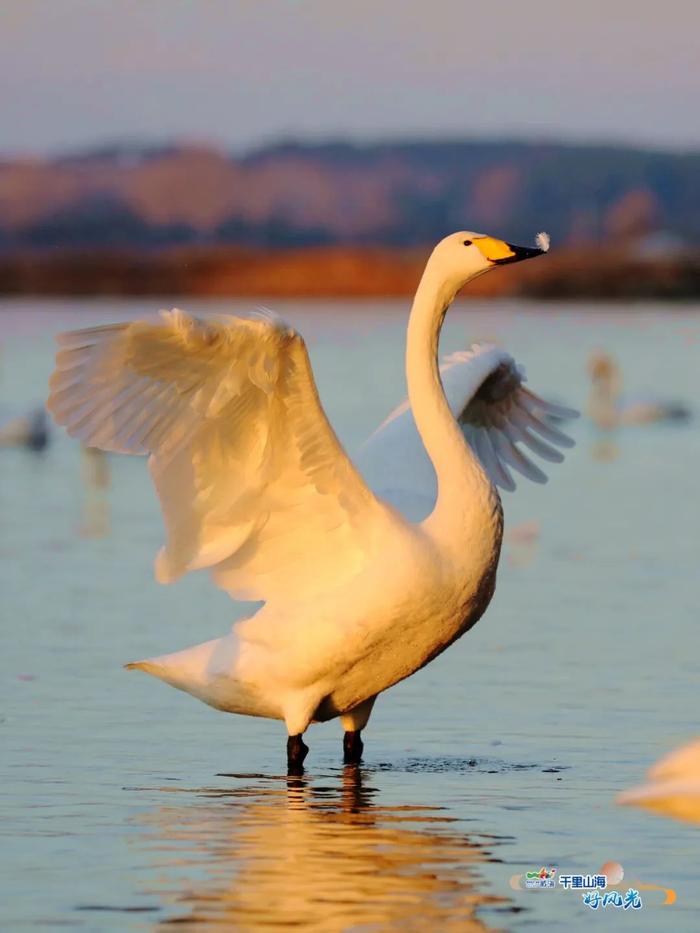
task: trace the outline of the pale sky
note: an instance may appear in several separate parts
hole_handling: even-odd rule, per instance
[[[325,0],[2,0],[0,7],[0,153],[51,152],[122,140],[163,141],[189,139],[217,142],[238,151],[278,138],[450,136],[513,136],[640,142],[671,148],[700,146],[700,0]]]

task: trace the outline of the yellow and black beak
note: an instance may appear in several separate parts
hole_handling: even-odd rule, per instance
[[[538,247],[522,247],[513,245],[501,240],[490,237],[480,237],[473,240],[474,244],[478,247],[484,257],[494,264],[507,264],[521,261],[541,255],[547,251]]]

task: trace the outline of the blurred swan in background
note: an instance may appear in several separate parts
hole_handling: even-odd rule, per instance
[[[29,414],[14,418],[0,427],[0,447],[23,447],[37,453],[44,452],[50,441],[50,427],[46,411],[43,405],[32,410]]]
[[[700,824],[700,738],[695,740],[669,753],[650,769],[647,783],[627,790],[617,797],[617,803],[625,805],[636,805],[680,820]]]
[[[416,294],[408,324],[406,366],[411,415],[437,477],[435,506],[424,520],[415,524],[372,491],[342,448],[321,406],[304,341],[296,331],[271,313],[200,320],[175,309],[154,322],[140,321],[90,328],[61,335],[49,403],[54,418],[87,445],[121,453],[146,454],[165,520],[166,542],[156,561],[156,578],[166,584],[193,570],[209,568],[215,583],[236,599],[263,600],[265,604],[224,636],[172,654],[127,664],[147,672],[221,710],[285,720],[289,771],[298,774],[308,750],[301,737],[310,723],[339,717],[344,728],[344,760],[358,762],[363,749],[360,733],[368,721],[377,694],[420,669],[476,623],[493,597],[503,526],[501,505],[495,484],[512,489],[511,467],[540,482],[545,475],[516,444],[553,462],[562,458],[555,448],[571,442],[542,422],[547,405],[523,386],[523,372],[505,351],[477,346],[459,360],[468,375],[452,405],[460,410],[459,424],[453,416],[438,369],[438,341],[446,311],[463,284],[499,265],[542,255],[549,243],[541,234],[536,248],[517,247],[481,234],[459,232],[443,239],[430,256]]]
[[[588,414],[598,427],[604,430],[608,430],[621,426],[639,425],[668,420],[680,421],[690,419],[691,411],[681,402],[650,398],[648,399],[622,400],[622,376],[618,364],[610,354],[602,350],[595,350],[588,359],[588,370],[592,382],[587,408]]]

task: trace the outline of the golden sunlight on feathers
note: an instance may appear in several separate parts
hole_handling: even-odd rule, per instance
[[[546,477],[531,458],[532,453],[556,463],[569,439],[544,423],[550,406],[524,388],[524,372],[507,353],[492,347],[475,347],[442,371],[451,398],[446,398],[437,361],[438,338],[446,310],[463,284],[495,266],[491,258],[511,254],[511,262],[541,254],[540,249],[514,247],[462,230],[442,240],[431,255],[418,288],[409,322],[405,359],[411,414],[420,445],[438,477],[434,508],[424,520],[415,523],[371,490],[340,444],[321,405],[302,336],[271,312],[197,320],[178,310],[162,313],[160,320],[90,328],[61,335],[48,405],[56,420],[87,445],[121,453],[146,454],[165,522],[166,544],[156,560],[156,578],[167,583],[190,571],[209,568],[216,584],[236,598],[264,601],[264,605],[224,636],[180,651],[131,664],[221,710],[284,719],[290,736],[289,761],[297,769],[307,750],[299,738],[311,722],[337,717],[352,734],[365,726],[376,695],[421,668],[479,620],[493,595],[503,527],[502,511],[495,483],[513,489],[510,467],[539,483]],[[352,755],[360,755],[362,744],[354,740]]]
[[[695,740],[671,752],[654,765],[648,772],[649,779],[646,783],[623,792],[617,798],[618,804],[638,806],[682,821],[700,824],[700,738]]]

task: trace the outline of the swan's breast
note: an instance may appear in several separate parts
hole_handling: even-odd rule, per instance
[[[327,695],[317,713],[315,718],[326,719],[348,710],[375,694],[387,689],[425,666],[474,625],[485,612],[494,594],[502,534],[502,517],[499,509],[490,542],[482,538],[480,552],[473,556],[466,569],[455,564],[439,583],[434,579],[426,579],[416,589],[410,588],[403,599],[397,598],[391,614],[384,617],[383,624],[376,618],[371,639],[364,646],[365,650],[348,664],[334,689]]]

